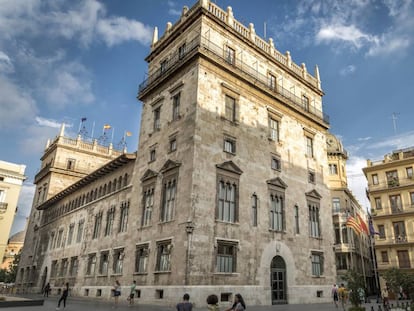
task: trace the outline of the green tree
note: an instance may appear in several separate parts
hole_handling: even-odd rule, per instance
[[[6,282],[7,274],[7,269],[0,269],[0,282]]]
[[[394,293],[399,293],[399,289],[401,285],[402,289],[409,295],[409,297],[414,297],[414,275],[412,274],[394,267],[385,271],[382,276],[385,280],[387,284],[391,289]]]
[[[6,281],[8,283],[14,283],[16,279],[18,268],[18,267],[20,261],[21,251],[20,249],[19,253],[14,256],[14,258],[13,262],[10,263],[9,268],[7,272],[7,276]]]
[[[361,303],[361,300],[359,295],[359,291],[365,287],[364,279],[363,275],[362,275],[354,270],[350,270],[344,275],[344,279],[347,283],[347,287],[349,294],[349,299],[353,307],[359,307]]]

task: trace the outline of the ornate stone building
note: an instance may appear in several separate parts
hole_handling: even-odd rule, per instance
[[[386,270],[392,267],[396,267],[405,271],[413,273],[414,261],[414,181],[413,173],[414,161],[414,147],[394,151],[390,154],[385,155],[383,160],[375,161],[367,160],[367,165],[363,170],[368,182],[368,188],[367,192],[372,208],[371,213],[375,230],[377,232],[375,240],[375,249],[379,275]],[[380,278],[381,286],[385,285],[384,279]]]
[[[0,161],[0,258],[3,259],[8,243],[8,241],[14,218],[17,208],[17,204],[20,192],[23,182],[26,178],[24,174],[25,169],[25,165],[20,165],[4,161]]]
[[[289,52],[282,54],[276,50],[271,39],[267,42],[256,35],[253,24],[246,27],[234,19],[231,7],[225,11],[209,1],[201,0],[190,9],[185,7],[179,20],[173,25],[169,23],[162,37],[155,31],[148,62],[148,79],[140,85],[138,97],[143,103],[138,155],[124,154],[110,159],[95,170],[59,192],[51,193],[44,202],[35,205],[32,227],[35,240],[21,265],[17,283],[38,291],[47,280],[56,288],[69,281],[75,295],[109,297],[111,288],[116,278],[126,287],[134,279],[138,282],[137,297],[144,303],[173,304],[187,291],[195,303],[202,307],[208,294],[216,293],[223,305],[229,304],[236,292],[240,292],[250,304],[308,303],[330,301],[330,288],[336,279],[330,191],[327,186],[328,168],[326,138],[329,121],[322,111],[322,92],[317,67],[313,76],[308,73],[304,64],[299,66],[292,62]]]
[[[346,169],[346,163],[348,155],[340,140],[332,134],[328,134],[327,139],[327,144],[329,175],[328,179],[332,198],[332,211],[335,236],[334,246],[335,252],[337,276],[337,284],[344,282],[343,277],[348,270],[355,270],[365,277],[365,287],[372,293],[375,289],[375,280],[373,270],[374,269],[371,251],[370,238],[367,233],[356,234],[354,230],[346,226],[347,218],[351,216],[358,219],[358,214],[367,224],[367,213],[349,189],[347,180]]]

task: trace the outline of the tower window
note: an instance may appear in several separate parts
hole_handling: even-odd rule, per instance
[[[67,159],[67,163],[66,168],[68,170],[74,170],[75,166],[75,164],[76,160],[74,159]]]

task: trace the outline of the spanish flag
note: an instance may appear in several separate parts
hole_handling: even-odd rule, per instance
[[[366,223],[361,216],[357,213],[357,218],[360,225],[360,227],[362,231],[363,232],[368,235],[369,235],[369,231],[368,227]]]
[[[111,129],[111,125],[107,124],[106,123],[103,127],[103,129]]]
[[[352,228],[356,234],[360,234],[362,231],[361,227],[357,220],[354,217],[350,216],[349,216],[346,223],[346,226]]]

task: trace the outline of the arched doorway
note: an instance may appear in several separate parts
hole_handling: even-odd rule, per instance
[[[287,304],[287,294],[286,290],[287,286],[286,281],[286,265],[284,259],[280,256],[276,256],[272,259],[271,266],[271,274],[270,278],[271,282],[271,291],[272,303],[273,305],[278,304]]]

